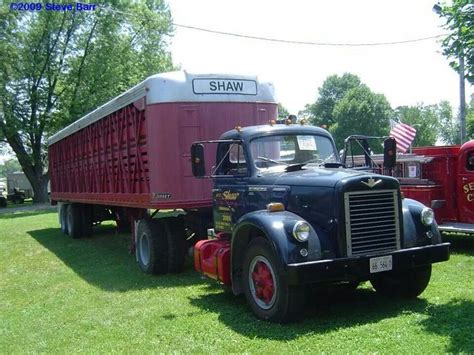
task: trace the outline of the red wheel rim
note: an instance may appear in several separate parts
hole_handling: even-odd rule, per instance
[[[269,261],[262,256],[257,256],[252,261],[249,270],[249,282],[250,290],[254,299],[258,306],[264,309],[268,309],[272,307],[275,301],[276,295],[276,290],[275,275]]]

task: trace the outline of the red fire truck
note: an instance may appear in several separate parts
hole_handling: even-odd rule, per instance
[[[368,146],[375,146],[371,142],[384,138],[381,137],[351,136],[346,140],[345,149],[346,153],[344,159],[347,167],[364,168],[369,168],[376,172],[394,176],[398,178],[404,196],[421,202],[434,210],[436,218],[440,231],[447,232],[474,233],[474,140],[470,140],[462,145],[448,146],[418,147],[413,149],[413,153],[397,155],[397,163],[395,169],[388,171],[380,170],[381,162],[381,155],[372,154]],[[355,144],[358,149],[353,150],[359,153],[365,151],[369,154],[352,155],[350,147]]]
[[[459,146],[419,147],[413,149],[414,159],[407,158],[399,162],[398,175],[401,175],[400,180],[403,193],[408,197],[415,199],[433,208],[440,230],[446,232],[474,233],[474,139]]]

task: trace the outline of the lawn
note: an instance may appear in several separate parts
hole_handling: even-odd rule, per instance
[[[214,283],[203,278],[189,267],[184,273],[157,277],[141,273],[133,257],[127,254],[128,236],[116,233],[112,224],[102,226],[92,238],[73,240],[60,234],[56,214],[52,212],[26,213],[0,215],[0,353],[36,352],[83,352],[87,353],[110,352],[220,352],[283,353],[304,352],[349,353],[419,353],[474,352],[474,238],[455,236],[448,239],[453,243],[451,259],[447,262],[434,265],[432,280],[428,288],[418,299],[409,301],[387,300],[380,297],[366,284],[354,292],[323,292],[316,294],[303,322],[287,325],[272,324],[257,320],[247,307],[243,297],[234,297]]]

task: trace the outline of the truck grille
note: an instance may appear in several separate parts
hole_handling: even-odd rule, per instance
[[[345,206],[346,232],[347,244],[347,256],[382,254],[388,252],[400,249],[400,228],[399,215],[396,190],[376,190],[374,191],[348,192],[344,194]]]

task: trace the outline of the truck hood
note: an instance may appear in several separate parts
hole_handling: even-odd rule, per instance
[[[330,187],[333,188],[340,181],[344,179],[357,176],[372,175],[367,172],[338,168],[304,167],[302,170],[290,172],[280,171],[271,172],[267,171],[258,176],[263,184],[277,185],[300,186]]]

